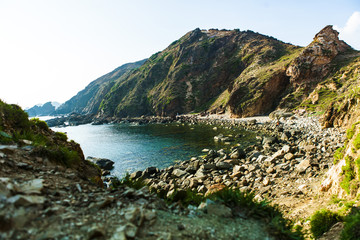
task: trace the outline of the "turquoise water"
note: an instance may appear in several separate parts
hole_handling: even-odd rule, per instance
[[[112,174],[120,176],[127,172],[133,172],[139,170],[143,170],[151,166],[155,166],[159,168],[165,168],[177,161],[187,160],[194,156],[200,156],[203,148],[218,149],[225,148],[230,146],[214,142],[213,137],[221,133],[234,135],[239,134],[246,137],[239,137],[236,139],[244,145],[249,144],[255,140],[255,135],[238,129],[232,130],[221,128],[214,130],[213,126],[203,125],[157,124],[139,125],[125,124],[103,125],[89,125],[72,126],[63,128],[51,128],[56,131],[66,132],[69,138],[80,144],[85,156],[99,157],[111,159],[115,162]]]

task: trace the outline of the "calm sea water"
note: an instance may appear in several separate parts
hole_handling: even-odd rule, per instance
[[[215,149],[219,149],[228,147],[228,145],[214,142],[213,137],[221,133],[235,135],[239,134],[244,137],[239,137],[236,139],[244,145],[248,145],[255,140],[255,134],[238,129],[232,130],[223,128],[213,129],[213,126],[203,125],[159,124],[139,125],[125,124],[103,125],[89,125],[72,126],[63,128],[51,128],[56,131],[66,132],[69,138],[80,144],[85,156],[98,157],[112,159],[115,163],[115,167],[112,173],[117,176],[121,176],[126,172],[133,172],[139,170],[143,170],[151,166],[155,166],[159,168],[165,168],[177,161],[187,160],[194,156],[198,156],[202,154],[202,149],[206,148]]]

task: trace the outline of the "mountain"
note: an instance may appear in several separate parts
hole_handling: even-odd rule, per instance
[[[214,29],[206,30],[195,29],[173,43],[163,51],[153,55],[138,69],[121,81],[114,85],[110,91],[105,97],[100,107],[100,115],[108,117],[119,117],[147,115],[156,115],[167,116],[182,113],[196,112],[208,110],[216,112],[226,108],[231,97],[231,103],[238,104],[234,91],[239,89],[234,87],[242,73],[249,72],[246,76],[249,80],[255,69],[271,67],[274,62],[289,63],[294,54],[300,51],[300,47],[287,44],[273,38],[249,31],[230,30],[218,30]],[[244,98],[248,94],[251,98],[251,93],[244,93],[239,92]],[[270,69],[269,70],[270,75],[274,75]]]
[[[144,115],[173,116],[177,114],[206,112],[211,113],[221,113],[226,112],[235,117],[243,117],[268,114],[276,109],[294,109],[303,108],[310,111],[325,112],[335,96],[346,96],[353,87],[354,81],[349,81],[341,75],[343,71],[355,71],[357,66],[354,62],[360,54],[338,38],[338,33],[330,26],[326,26],[316,35],[311,43],[304,48],[280,41],[274,38],[250,31],[212,29],[208,30],[195,29],[169,45],[166,49],[153,55],[149,59],[122,66],[92,82],[83,90],[60,107],[56,112],[61,113],[76,112],[86,114],[97,114],[97,118],[112,118],[135,117]],[[344,99],[337,98],[338,102]]]
[[[32,107],[33,108],[25,109],[25,110],[28,114],[31,117],[42,116],[46,116],[54,114],[55,110],[60,106],[60,103],[56,102],[48,102],[44,104],[39,104]]]
[[[303,48],[282,42],[274,38],[249,31],[229,30],[218,30],[214,29],[206,30],[195,29],[171,44],[168,48],[150,57],[142,66],[114,85],[101,103],[99,117],[120,117],[148,115],[170,116],[179,113],[185,113],[206,111],[211,112],[229,112],[233,116],[242,117],[267,114],[278,108],[288,108],[292,109],[299,106],[308,98],[312,91],[332,73],[336,70],[334,65],[338,64],[338,58],[348,59],[359,53],[338,38],[338,33],[331,26],[327,26],[314,37],[313,41],[308,47]]]
[[[100,77],[89,84],[86,88],[79,92],[73,97],[67,101],[58,108],[55,113],[58,114],[67,114],[73,112],[85,114],[93,114],[97,112],[100,104],[102,100],[105,95],[119,79],[131,73],[135,69],[141,66],[146,60],[142,60],[132,63],[128,63],[121,66],[117,68],[111,72]]]

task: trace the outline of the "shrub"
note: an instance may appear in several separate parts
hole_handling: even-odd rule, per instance
[[[38,127],[40,129],[45,130],[49,130],[48,126],[46,122],[41,120],[37,118],[32,118],[30,121],[30,123],[34,126]]]
[[[356,240],[360,239],[360,212],[359,212],[355,214],[350,214],[345,218],[344,227],[344,228],[341,234],[341,240]]]
[[[360,147],[360,133],[358,133],[355,138],[353,142],[353,144],[357,151]]]
[[[74,150],[70,150],[69,148],[62,146],[58,146],[48,147],[40,146],[35,149],[34,149],[32,154],[38,156],[45,157],[49,158],[49,160],[62,164],[68,167],[72,167],[77,164],[81,162],[81,158],[78,152]]]
[[[323,235],[326,232],[336,223],[342,220],[340,216],[336,213],[331,212],[331,211],[326,209],[322,209],[322,210],[317,211],[311,216],[310,221],[310,230],[313,235],[316,239]]]
[[[333,163],[335,164],[344,157],[344,153],[345,147],[346,146],[339,148],[335,151],[333,158],[334,158]]]
[[[352,158],[350,156],[346,156],[345,159],[346,163],[342,168],[342,175],[344,175],[344,177],[340,184],[340,185],[349,195],[351,192],[351,186],[355,177],[355,175]]]
[[[207,199],[224,203],[225,205],[229,207],[234,211],[240,210],[241,214],[245,212],[248,215],[252,217],[259,218],[269,223],[268,227],[270,232],[279,239],[303,239],[302,233],[298,227],[296,231],[292,231],[292,226],[291,222],[283,217],[281,211],[275,206],[271,206],[269,202],[265,200],[259,202],[254,199],[254,193],[242,192],[238,189],[230,189],[226,188],[206,196],[201,195],[195,191],[187,190],[175,190],[173,194],[167,200],[169,203],[174,202],[180,202],[186,206],[190,204],[194,205],[198,205]]]
[[[56,131],[55,136],[61,140],[61,141],[65,141],[66,142],[68,138],[66,134],[66,133],[61,132],[57,132]]]
[[[125,185],[132,188],[136,189],[140,189],[145,186],[146,186],[146,183],[141,179],[135,179],[135,180],[130,178],[130,174],[128,173],[126,173],[124,177],[120,179],[114,178],[111,179],[112,183],[112,187],[115,188],[119,187],[120,186]]]
[[[18,106],[13,104],[11,105],[5,103],[0,100],[0,112],[2,116],[1,115],[0,122],[0,126],[3,127],[6,125],[8,128],[21,129],[28,129],[30,126],[27,113],[26,113]]]

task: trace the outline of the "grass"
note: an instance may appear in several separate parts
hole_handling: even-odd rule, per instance
[[[358,209],[356,209],[355,213],[351,213],[347,216],[345,218],[344,224],[344,228],[341,234],[341,240],[356,240],[360,239],[360,213]]]
[[[340,184],[340,186],[348,193],[346,194],[350,194],[352,189],[355,187],[354,183],[355,175],[353,163],[353,159],[349,156],[346,156],[345,159],[346,163],[342,168],[342,174],[344,177]]]
[[[360,147],[360,133],[358,133],[353,141],[353,144],[356,150],[358,150]]]
[[[345,146],[342,147],[337,149],[334,154],[333,157],[334,160],[333,161],[334,164],[337,164],[338,161],[342,159],[343,159],[345,152]]]
[[[331,211],[326,209],[322,209],[322,210],[317,211],[311,216],[310,221],[310,230],[315,239],[316,239],[320,237],[326,232],[336,223],[342,220],[341,216]]]

